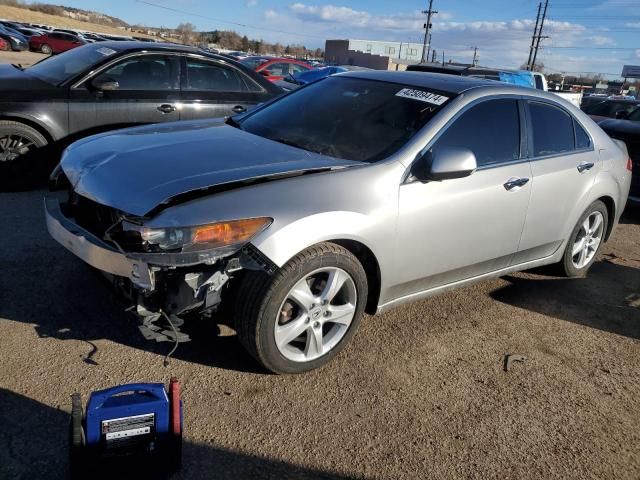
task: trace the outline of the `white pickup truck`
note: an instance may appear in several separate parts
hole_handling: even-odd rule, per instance
[[[560,91],[548,90],[548,84],[546,78],[542,73],[538,72],[532,72],[534,79],[535,84],[535,88],[553,93],[561,97],[570,102],[579,108],[582,100],[582,92],[577,93],[573,92],[564,92]]]

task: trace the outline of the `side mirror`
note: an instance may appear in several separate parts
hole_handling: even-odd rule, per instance
[[[434,153],[433,149],[429,151],[415,162],[412,168],[411,173],[420,181],[425,182],[430,180],[434,181],[438,181],[465,177],[471,175],[477,168],[477,163],[475,155],[471,150],[461,147],[443,147],[437,149]]]
[[[271,72],[268,70],[261,70],[263,71],[258,72],[262,75],[266,77],[267,77],[271,76]]]
[[[114,91],[119,89],[119,82],[112,80],[101,80],[97,78],[91,81],[91,86],[95,89],[102,92],[107,91]]]
[[[618,119],[623,119],[627,117],[627,111],[623,109],[621,110],[617,110],[615,113],[615,118]]]

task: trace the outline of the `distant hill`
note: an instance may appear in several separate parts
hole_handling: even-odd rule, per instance
[[[133,34],[145,37],[156,38],[142,33],[134,33],[128,30],[128,24],[120,19],[95,12],[72,8],[38,4],[33,4],[14,6],[6,3],[18,3],[5,0],[0,0],[0,19],[3,19],[49,25],[59,28],[67,28],[117,35]],[[35,11],[34,7],[42,7]]]
[[[114,27],[116,28],[129,26],[126,22],[119,18],[92,11],[71,7],[42,3],[25,3],[19,0],[0,0],[0,7],[4,6],[20,8],[49,15],[58,16],[80,21]]]

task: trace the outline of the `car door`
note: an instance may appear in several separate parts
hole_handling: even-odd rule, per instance
[[[524,118],[517,99],[509,97],[500,97],[480,101],[463,110],[453,121],[449,123],[427,149],[435,152],[442,147],[464,147],[475,153],[478,169],[468,177],[423,183],[409,180],[400,186],[397,240],[397,286],[391,295],[398,298],[502,269],[510,265],[513,256],[517,251],[529,201],[531,173],[529,163],[525,157]]]
[[[139,54],[129,55],[124,58],[113,61],[70,91],[69,120],[71,133],[93,129],[106,129],[124,126],[180,120],[179,104],[180,62],[178,55],[148,52]],[[100,84],[106,88],[100,89]]]
[[[181,119],[212,118],[242,113],[263,100],[260,95],[261,87],[254,82],[240,70],[232,66],[216,60],[188,56],[183,58],[184,65],[182,77],[181,98],[182,110]]]
[[[587,207],[587,194],[593,185],[599,167],[598,156],[586,131],[569,112],[557,105],[541,100],[530,100],[526,102],[528,110],[528,129],[531,134],[529,145],[531,152],[532,185],[530,205],[516,262],[520,263],[552,255],[568,236],[578,217]]]

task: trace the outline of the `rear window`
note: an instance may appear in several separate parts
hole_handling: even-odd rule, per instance
[[[370,162],[374,162],[389,156],[404,145],[448,102],[453,95],[399,84],[344,77],[327,77],[284,97],[246,117],[240,124],[240,128],[254,134],[310,151],[342,159]]]

